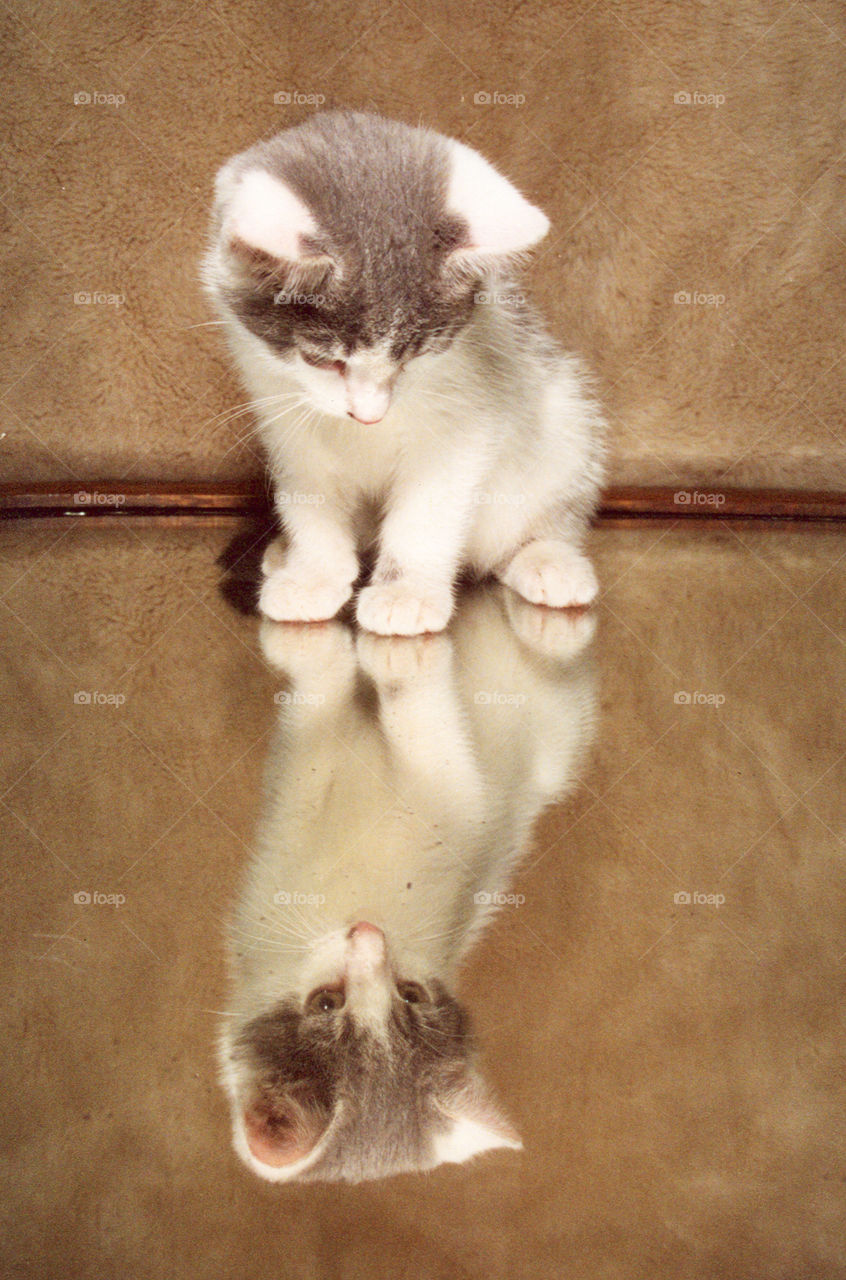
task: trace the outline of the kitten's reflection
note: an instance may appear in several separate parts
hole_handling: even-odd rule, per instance
[[[221,1045],[223,1080],[231,1102],[236,1151],[255,1172],[268,1179],[367,1179],[466,1159],[489,1148],[521,1145],[478,1074],[466,1013],[453,994],[460,962],[510,888],[510,878],[542,807],[563,795],[574,778],[593,723],[594,691],[586,650],[593,628],[592,617],[537,609],[502,588],[469,596],[446,634],[409,639],[355,635],[338,621],[312,627],[264,622],[261,639],[266,658],[290,680],[270,757],[256,850],[234,913],[230,957],[232,989]]]

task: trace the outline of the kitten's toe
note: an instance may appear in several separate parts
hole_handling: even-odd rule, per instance
[[[401,578],[394,581],[369,586],[360,593],[357,608],[357,621],[362,628],[380,635],[419,635],[430,632],[439,632],[446,627],[452,612],[452,596],[449,587],[423,587]]]
[[[352,594],[352,583],[329,578],[314,577],[304,580],[284,568],[280,568],[271,573],[263,583],[259,599],[259,609],[267,617],[274,621],[292,621],[307,622],[328,620],[334,617]]]
[[[506,595],[506,609],[515,635],[535,652],[560,661],[567,661],[577,656],[592,640],[596,627],[596,613],[586,610],[562,611],[536,607],[509,591]]]
[[[589,604],[595,599],[599,588],[591,562],[580,552],[564,543],[551,540],[539,540],[528,544],[516,554],[501,577],[502,581],[529,602],[555,608],[579,607]]]

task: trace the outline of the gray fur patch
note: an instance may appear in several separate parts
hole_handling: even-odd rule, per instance
[[[388,340],[391,356],[398,364],[426,350],[443,349],[472,317],[477,280],[444,269],[449,253],[467,243],[467,226],[445,208],[450,159],[446,141],[438,135],[365,113],[325,112],[242,153],[230,164],[232,175],[261,167],[282,181],[306,204],[319,230],[306,246],[318,256],[313,267],[295,269],[245,246],[229,247],[237,269],[222,290],[225,300],[245,327],[279,351],[288,350],[302,339],[314,353],[350,352]],[[273,300],[286,288],[299,300],[280,306]]]
[[[308,1016],[290,999],[250,1022],[237,1039],[235,1053],[249,1067],[251,1099],[272,1112],[292,1096],[320,1117],[324,1125],[332,1124],[331,1139],[317,1164],[302,1174],[303,1180],[362,1180],[430,1165],[433,1140],[446,1126],[437,1101],[448,1096],[473,1052],[468,1016],[460,1004],[436,980],[429,984],[433,1003],[409,1006],[397,999],[392,1009],[385,1040],[358,1026],[343,1009],[333,1016]]]

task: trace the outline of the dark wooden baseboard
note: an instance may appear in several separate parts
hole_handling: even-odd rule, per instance
[[[48,482],[0,485],[0,519],[77,518],[117,521],[128,519],[234,519],[246,516],[272,516],[269,492],[261,483],[127,482],[106,479],[82,483]],[[781,522],[846,522],[846,493],[789,489],[724,488],[704,485],[674,488],[663,486],[619,486],[606,489],[596,518],[599,523],[640,521],[645,519],[701,522],[765,520]]]

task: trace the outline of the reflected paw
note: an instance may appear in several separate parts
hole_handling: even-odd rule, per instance
[[[354,671],[356,663],[351,632],[343,623],[333,621],[311,624],[276,622],[264,617],[259,628],[259,642],[265,659],[274,667],[295,678],[316,677],[327,671]]]
[[[368,632],[360,632],[357,641],[357,652],[360,665],[377,685],[413,680],[422,677],[437,676],[451,669],[452,644],[448,636],[428,634],[410,637],[395,637],[378,636]]]
[[[576,657],[592,640],[596,627],[596,614],[583,609],[570,611],[552,610],[530,604],[509,591],[506,595],[506,608],[511,625],[516,636],[535,652],[543,656],[563,661]]]

